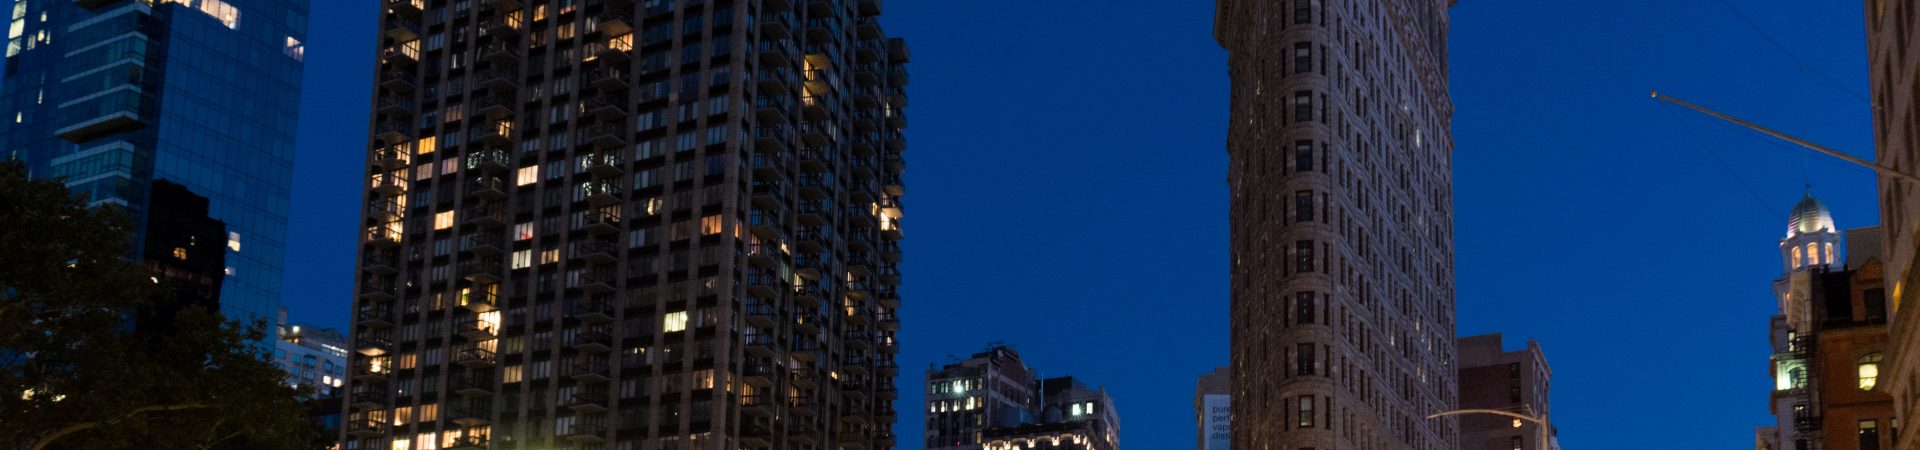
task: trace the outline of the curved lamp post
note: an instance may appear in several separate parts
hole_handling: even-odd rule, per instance
[[[1534,417],[1508,411],[1485,409],[1462,409],[1437,413],[1427,416],[1427,420],[1450,416],[1473,414],[1480,414],[1497,415],[1512,418],[1518,421],[1524,421],[1534,424],[1538,430],[1537,444],[1540,448],[1535,450],[1549,450],[1550,426],[1545,416]]]

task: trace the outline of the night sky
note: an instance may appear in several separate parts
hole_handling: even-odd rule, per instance
[[[1805,64],[1782,52],[1717,0],[1504,1],[1464,0],[1451,11],[1459,332],[1505,332],[1512,347],[1537,338],[1555,371],[1553,405],[1562,440],[1570,448],[1737,448],[1752,444],[1752,428],[1767,421],[1767,322],[1776,311],[1769,283],[1780,271],[1777,247],[1787,212],[1810,181],[1845,229],[1879,222],[1871,174],[1648,99],[1656,89],[1866,157],[1872,144],[1861,2],[1734,0],[1745,14]],[[1121,414],[1125,448],[1189,449],[1195,438],[1192,398],[1196,377],[1227,361],[1226,54],[1211,40],[1212,0],[899,0],[886,3],[885,27],[912,45],[901,366],[900,448],[920,448],[922,368],[1000,341],[1013,344],[1046,376],[1071,374],[1111,390]],[[344,328],[348,315],[372,73],[375,1],[317,0],[311,22],[285,298],[294,320]]]

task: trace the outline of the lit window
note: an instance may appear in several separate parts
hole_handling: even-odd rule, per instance
[[[285,54],[290,57],[298,61],[304,61],[304,44],[299,40],[293,37],[289,36],[286,40]]]
[[[1825,257],[1827,262],[1832,263],[1836,261],[1833,250],[1833,243],[1825,243],[1824,246]]]
[[[531,266],[532,259],[531,250],[518,250],[513,253],[512,258],[512,269],[523,269]]]
[[[1298,426],[1301,428],[1312,428],[1314,423],[1314,398],[1311,396],[1301,396],[1298,401]]]
[[[1803,255],[1801,249],[1798,247],[1794,247],[1792,250],[1792,264],[1793,268],[1798,269],[1802,264]]]
[[[232,251],[238,253],[241,249],[241,235],[236,232],[229,232],[229,237],[228,248]]]
[[[559,255],[557,249],[550,249],[541,251],[540,262],[542,264],[551,264],[559,262]]]
[[[529,222],[516,224],[514,230],[514,240],[517,241],[530,240],[533,236],[533,224]]]
[[[686,330],[689,321],[687,312],[683,311],[667,313],[664,319],[664,332],[678,332]]]
[[[1870,391],[1876,387],[1880,363],[1883,361],[1883,355],[1879,353],[1875,353],[1864,356],[1860,359],[1857,366],[1859,389]]]
[[[702,229],[703,235],[716,235],[721,233],[722,229],[722,219],[720,215],[712,215],[702,218]]]
[[[454,211],[444,211],[436,214],[434,221],[434,230],[443,230],[451,228],[453,226],[454,216]]]
[[[186,249],[179,247],[175,247],[172,251],[172,256],[177,259],[182,260],[187,259],[187,253]]]
[[[421,155],[429,154],[437,149],[436,138],[435,136],[427,136],[417,140],[416,152]]]
[[[538,165],[519,168],[516,174],[516,181],[518,186],[524,186],[536,183],[538,180]]]
[[[1808,264],[1821,264],[1820,257],[1816,243],[1808,243],[1806,246],[1807,257],[1811,260]]]

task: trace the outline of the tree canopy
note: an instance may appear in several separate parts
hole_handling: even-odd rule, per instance
[[[309,449],[320,436],[306,417],[299,390],[286,384],[286,374],[271,364],[266,323],[235,323],[203,307],[189,307],[161,319],[167,322],[151,330],[133,326],[133,316],[173,296],[166,281],[132,259],[132,221],[114,207],[89,207],[57,180],[33,180],[19,161],[0,162],[0,449]]]

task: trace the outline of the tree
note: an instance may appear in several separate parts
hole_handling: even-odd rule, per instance
[[[23,164],[11,160],[0,164],[0,447],[25,450],[150,448],[189,449],[310,449],[319,432],[306,418],[299,391],[285,383],[286,374],[271,364],[261,342],[267,338],[265,323],[236,324],[203,307],[188,307],[165,318],[160,332],[133,326],[134,316],[175,295],[165,280],[132,259],[131,221],[116,208],[90,208],[57,181],[31,181]]]

